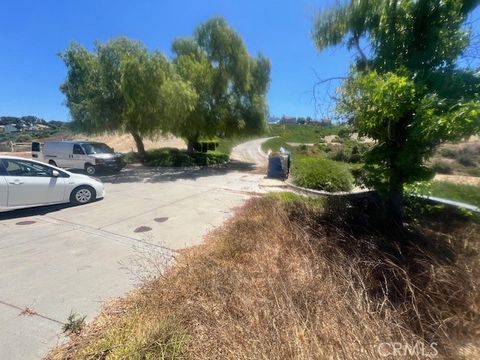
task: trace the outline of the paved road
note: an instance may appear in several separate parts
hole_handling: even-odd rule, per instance
[[[258,170],[263,171],[266,167],[267,158],[265,153],[261,150],[261,144],[272,138],[262,138],[253,140],[238,145],[233,149],[231,157],[233,161],[235,160],[250,164]]]
[[[103,302],[121,295],[139,283],[138,276],[147,274],[152,265],[163,267],[170,259],[175,250],[201,243],[203,235],[232,215],[232,209],[240,205],[254,193],[264,192],[266,188],[259,186],[264,175],[226,169],[222,170],[205,169],[194,171],[148,169],[140,166],[132,166],[120,174],[104,177],[107,195],[104,200],[79,207],[57,206],[0,214],[0,360],[41,358],[58,341],[62,341],[61,328],[71,311],[92,320]],[[244,160],[251,155],[253,161],[260,160],[250,148],[259,141],[254,141],[234,152],[235,158]]]

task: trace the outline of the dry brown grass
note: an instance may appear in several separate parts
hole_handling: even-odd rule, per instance
[[[432,342],[439,343],[437,348],[443,358],[479,358],[479,334],[480,224],[450,215],[451,223],[424,218],[417,227],[422,229],[424,235],[412,235],[413,241],[380,234],[361,225],[363,217],[332,216],[319,201],[303,201],[282,194],[283,199],[268,197],[252,200],[238,212],[236,217],[208,236],[205,245],[183,252],[175,265],[167,273],[109,307],[79,335],[63,347],[53,350],[48,359],[151,359],[163,358],[202,359],[384,359],[378,351],[380,343],[399,342],[410,345],[424,344],[427,353]]]

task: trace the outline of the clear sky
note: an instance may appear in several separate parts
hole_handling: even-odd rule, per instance
[[[329,49],[321,53],[316,50],[310,35],[315,12],[329,5],[335,0],[303,0],[144,0],[1,0],[0,5],[0,115],[34,115],[50,120],[70,120],[59,86],[66,76],[66,69],[57,53],[65,49],[72,40],[91,48],[95,40],[105,41],[121,35],[141,41],[150,49],[157,49],[169,55],[172,38],[190,36],[196,26],[213,16],[222,16],[243,38],[251,54],[262,53],[271,59],[272,66],[270,90],[268,96],[271,115],[280,116],[284,115],[321,117],[323,112],[316,111],[311,89],[317,77],[323,78],[346,75],[352,55],[344,49]],[[318,94],[320,103],[325,95],[324,90]]]

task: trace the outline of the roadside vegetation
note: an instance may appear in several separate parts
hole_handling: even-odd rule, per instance
[[[466,142],[454,144],[448,144],[441,147],[436,151],[430,162],[432,168],[436,173],[448,175],[456,175],[480,177],[480,141],[472,141],[470,142]]]
[[[429,195],[442,198],[449,199],[469,204],[476,206],[480,208],[480,186],[469,185],[465,184],[456,184],[444,181],[433,181],[425,194]]]
[[[144,286],[106,307],[99,317],[78,334],[72,334],[69,342],[52,351],[46,359],[153,359],[258,359],[315,359],[336,358],[341,353],[343,359],[383,359],[380,344],[398,342],[424,348],[428,354],[433,343],[441,358],[477,357],[480,350],[478,342],[479,320],[478,288],[480,284],[480,219],[444,208],[415,213],[415,221],[411,223],[409,236],[393,235],[386,228],[383,211],[364,199],[357,203],[308,198],[287,193],[253,199],[222,227],[209,234],[204,245],[183,251],[177,256],[175,265],[162,275],[154,272]]]
[[[353,186],[363,184],[360,176],[364,153],[372,146],[368,143],[351,138],[350,127],[343,125],[330,125],[326,126],[314,125],[271,125],[269,134],[273,135],[280,134],[262,144],[262,151],[279,151],[281,147],[291,152],[292,156],[292,167],[291,172],[293,184],[303,187],[332,192],[352,190]],[[329,142],[324,138],[329,136]]]
[[[325,136],[337,135],[347,127],[340,125],[295,124],[269,124],[268,134],[271,136],[276,136],[287,142],[309,144],[317,143],[323,140]]]
[[[189,153],[188,151],[174,148],[163,148],[159,149],[146,151],[145,158],[136,160],[143,161],[144,165],[152,167],[177,167],[200,166],[206,166],[210,165],[223,164],[227,162],[229,158],[228,154],[215,150],[211,150],[204,152],[199,152]]]

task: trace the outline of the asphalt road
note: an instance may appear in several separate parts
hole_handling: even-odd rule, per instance
[[[267,157],[265,153],[261,150],[261,144],[272,138],[262,138],[253,140],[237,145],[233,150],[231,156],[232,160],[250,164],[256,169],[262,171],[266,170],[267,162]]]
[[[61,329],[69,314],[74,313],[92,319],[103,303],[121,295],[137,286],[142,279],[156,269],[162,269],[170,262],[176,250],[199,244],[206,233],[223,222],[233,214],[233,210],[254,194],[267,191],[261,185],[264,175],[232,169],[168,170],[132,166],[118,174],[102,177],[107,187],[105,200],[78,207],[62,206],[45,207],[0,214],[0,359],[39,359],[53,346],[64,339]],[[265,161],[258,149],[263,139],[240,145],[233,153],[236,162],[255,168]]]

